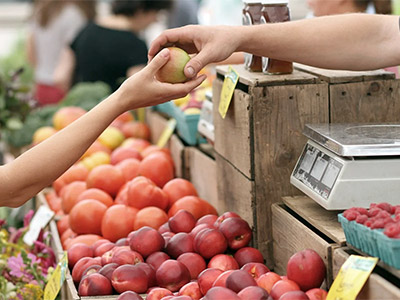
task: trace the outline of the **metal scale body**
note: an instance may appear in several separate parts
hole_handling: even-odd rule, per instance
[[[305,126],[304,133],[309,139],[291,175],[290,182],[326,209],[333,210],[346,209],[352,207],[369,207],[370,203],[387,202],[393,205],[400,204],[400,125],[388,124],[314,124]]]

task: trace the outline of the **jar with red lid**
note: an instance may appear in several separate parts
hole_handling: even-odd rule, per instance
[[[242,21],[242,25],[258,25],[260,24],[262,13],[261,15],[262,5],[261,0],[243,0]],[[262,72],[262,57],[254,55],[249,53],[245,53],[245,68],[253,72]]]
[[[262,7],[260,23],[262,24],[269,23],[276,23],[290,21],[290,12],[287,0],[263,0],[262,3]],[[262,64],[263,72],[267,74],[287,74],[293,72],[293,63],[285,61],[270,58],[262,57]]]

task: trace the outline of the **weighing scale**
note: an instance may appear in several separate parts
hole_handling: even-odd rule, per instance
[[[309,138],[299,159],[291,175],[290,182],[326,209],[333,210],[346,209],[352,207],[369,207],[370,203],[388,202],[393,205],[400,204],[400,125],[387,124],[314,124],[305,126],[304,135]]]

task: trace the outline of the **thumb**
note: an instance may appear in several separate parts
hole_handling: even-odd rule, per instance
[[[152,74],[154,74],[165,65],[168,61],[170,57],[170,53],[169,49],[165,48],[164,48],[150,61],[146,68]]]
[[[208,49],[204,49],[201,51],[195,56],[189,60],[185,67],[184,72],[186,76],[186,77],[191,78],[196,77],[197,73],[205,66],[209,63],[210,53],[206,50]]]

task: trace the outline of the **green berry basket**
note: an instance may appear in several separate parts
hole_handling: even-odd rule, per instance
[[[363,224],[359,224],[355,221],[349,221],[342,214],[338,214],[338,219],[341,224],[345,234],[347,243],[367,254],[377,257],[387,264],[395,268],[400,269],[400,239],[396,239],[390,238],[384,234],[382,229],[371,229]]]

